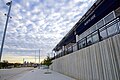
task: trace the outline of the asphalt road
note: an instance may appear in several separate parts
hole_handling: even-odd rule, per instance
[[[13,68],[11,69],[0,69],[0,80],[16,80],[22,76],[26,73],[34,69],[32,68]]]

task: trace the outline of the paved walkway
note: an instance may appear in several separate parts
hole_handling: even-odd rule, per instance
[[[15,80],[21,77],[25,74],[29,72],[35,68],[30,68],[26,67],[28,68],[19,68],[5,69],[0,69],[0,80]]]
[[[48,71],[45,69],[37,69],[33,70],[27,73],[17,80],[76,80],[74,79],[69,77],[56,72],[52,71],[49,70],[50,73],[51,71],[51,74],[44,74]]]

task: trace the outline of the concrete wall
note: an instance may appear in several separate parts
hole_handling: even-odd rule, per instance
[[[50,66],[53,70],[61,73],[74,78],[78,80],[120,80],[120,34],[119,34],[112,37],[98,43],[94,44],[90,46],[80,50],[72,53],[70,54],[57,59],[53,60],[53,64]]]

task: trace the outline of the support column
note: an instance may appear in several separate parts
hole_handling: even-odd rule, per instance
[[[76,42],[80,41],[79,40],[79,36],[77,34],[76,36]]]
[[[79,44],[78,46],[79,37],[80,36],[76,35],[76,38],[77,50],[79,50]]]
[[[65,54],[65,46],[62,46],[62,56],[66,55]]]

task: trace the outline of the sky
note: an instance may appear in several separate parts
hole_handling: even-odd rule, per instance
[[[40,48],[40,53],[42,61],[49,53],[51,57],[52,55],[53,57],[52,50],[59,42],[68,32],[75,24],[85,13],[92,5],[96,0],[13,0],[12,7],[10,15],[13,18],[9,19],[9,22],[6,35],[4,47],[2,58],[2,60],[7,60],[10,62],[22,62],[23,58],[24,58],[29,61],[31,60],[34,62],[33,58],[36,56],[38,59],[39,50]],[[5,4],[11,0],[0,0],[0,45],[1,43],[3,34],[6,18],[6,17],[4,14],[8,12],[8,8],[10,8],[6,5]]]

